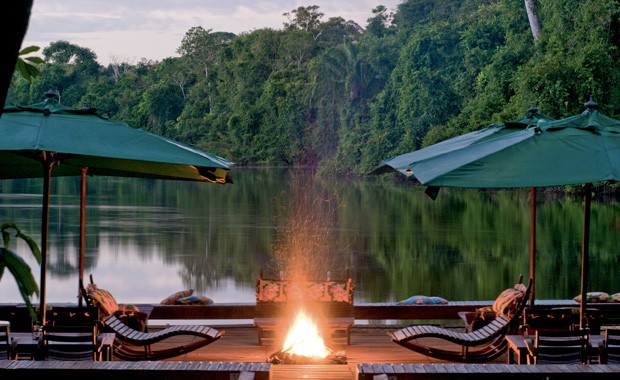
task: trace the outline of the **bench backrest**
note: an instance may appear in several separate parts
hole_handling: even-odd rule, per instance
[[[349,317],[354,315],[354,284],[350,278],[344,279],[309,280],[297,281],[281,278],[261,278],[257,279],[256,292],[257,317],[269,317],[281,315],[291,312],[299,306],[322,314],[331,317]]]
[[[353,293],[354,287],[351,279],[341,280],[291,281],[284,279],[258,279],[257,283],[256,298],[257,303],[270,302],[276,303],[283,302],[339,302],[353,304]]]

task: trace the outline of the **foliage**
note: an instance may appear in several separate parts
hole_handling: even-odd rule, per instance
[[[17,72],[27,81],[31,81],[35,78],[40,74],[40,71],[36,65],[45,63],[41,57],[35,56],[28,56],[28,54],[34,53],[38,51],[40,47],[32,45],[24,48],[20,50],[16,63],[15,70]]]
[[[18,76],[8,95],[8,103],[27,104],[39,101],[49,88],[59,90],[63,104],[74,107],[93,106],[117,120],[194,145],[226,157],[240,165],[317,165],[322,173],[365,173],[382,160],[493,123],[518,118],[534,104],[546,115],[557,118],[579,113],[591,94],[605,113],[613,117],[620,115],[620,51],[620,0],[601,0],[537,2],[536,10],[541,29],[540,38],[533,39],[524,3],[510,0],[403,0],[394,11],[381,5],[371,10],[366,29],[352,21],[333,16],[326,21],[318,6],[301,6],[283,14],[283,29],[258,29],[236,35],[199,26],[189,29],[176,52],[180,55],[157,62],[142,60],[136,64],[116,60],[105,68],[97,63],[95,53],[66,41],[56,41],[42,51],[46,63],[36,64],[41,74],[30,82]]]
[[[0,227],[2,233],[3,243],[3,247],[0,247],[0,281],[6,268],[15,280],[19,291],[28,308],[33,321],[37,320],[35,311],[30,299],[33,295],[39,295],[39,289],[30,267],[18,254],[9,249],[11,236],[21,239],[27,244],[31,252],[39,264],[41,263],[41,253],[39,248],[35,241],[29,236],[25,234],[13,223],[5,222]]]

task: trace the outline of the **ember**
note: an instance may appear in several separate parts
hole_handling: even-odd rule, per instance
[[[347,360],[344,351],[340,351],[330,354],[323,358],[319,357],[312,357],[301,355],[293,354],[281,351],[278,351],[270,356],[266,361],[275,364],[297,364],[301,365],[306,364],[347,364]]]
[[[301,310],[298,314],[292,327],[288,333],[282,350],[271,355],[267,360],[273,364],[347,364],[346,358],[343,351],[334,353],[331,349],[325,346],[324,342],[318,331],[316,324]]]

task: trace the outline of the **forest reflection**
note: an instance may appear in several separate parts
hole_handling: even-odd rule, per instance
[[[239,168],[233,170],[234,184],[225,186],[172,181],[93,177],[88,179],[85,274],[92,273],[100,286],[110,290],[120,302],[157,302],[177,290],[189,288],[218,302],[254,302],[254,284],[261,270],[270,276],[283,272],[311,277],[322,276],[329,270],[335,278],[348,272],[356,282],[355,302],[392,302],[417,294],[441,296],[449,300],[491,299],[529,270],[529,189],[493,191],[442,189],[435,202],[425,195],[423,187],[376,177],[345,180],[315,180],[310,172],[301,169]],[[583,206],[581,198],[539,192],[537,207],[537,298],[571,298],[579,293]],[[47,296],[49,302],[74,301],[77,287],[79,212],[79,178],[53,179]],[[618,272],[620,257],[620,205],[617,200],[595,198],[592,207],[590,255],[590,290],[619,293]],[[40,241],[41,180],[0,181],[0,221],[12,221]],[[6,274],[0,283],[0,302],[17,302],[21,300],[11,278]],[[16,248],[28,260],[27,247]],[[31,263],[37,276],[39,267]]]

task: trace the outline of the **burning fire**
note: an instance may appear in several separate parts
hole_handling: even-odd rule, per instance
[[[331,354],[331,350],[325,346],[323,338],[320,335],[316,324],[302,311],[300,311],[286,337],[282,351],[290,354],[308,357],[325,358]]]

